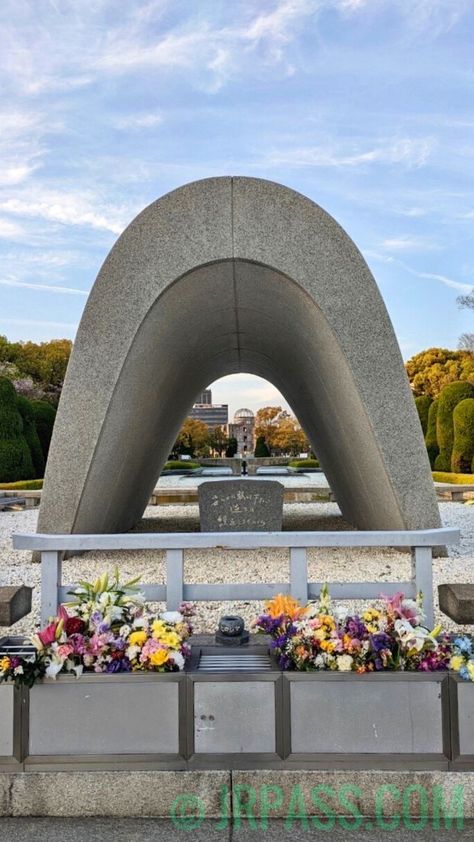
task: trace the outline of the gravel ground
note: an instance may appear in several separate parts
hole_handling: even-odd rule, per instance
[[[288,550],[261,549],[252,551],[187,551],[185,559],[185,580],[191,582],[233,582],[288,581]],[[340,549],[316,548],[308,551],[309,578],[318,581],[350,581],[354,579],[380,582],[383,593],[383,581],[406,580],[410,574],[410,557],[408,553],[387,549]],[[12,550],[11,537],[15,532],[35,532],[38,509],[24,511],[0,513],[0,585],[24,583],[34,587],[32,614],[16,624],[10,631],[16,634],[30,633],[34,624],[39,621],[39,596],[40,566],[31,561],[31,552]],[[133,551],[125,553],[90,552],[69,559],[63,563],[63,581],[69,583],[79,578],[92,579],[119,562],[123,577],[141,576],[143,582],[164,582],[164,553],[160,551]],[[461,528],[461,544],[450,548],[448,557],[434,559],[435,597],[438,584],[444,582],[474,582],[474,507],[460,503],[440,502],[440,511],[444,526]],[[284,505],[284,530],[350,529],[335,503],[298,503]],[[199,531],[198,506],[148,507],[136,531]],[[194,625],[197,632],[213,632],[221,613],[239,612],[249,624],[261,606],[259,602],[229,603],[198,603]],[[457,628],[447,617],[437,614],[446,628]],[[351,610],[360,608],[360,603],[352,602]],[[0,627],[0,636],[9,630]]]

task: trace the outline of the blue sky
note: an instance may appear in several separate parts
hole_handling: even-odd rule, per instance
[[[405,358],[431,345],[456,347],[459,334],[472,329],[472,312],[458,310],[455,297],[474,286],[474,2],[466,0],[149,0],[1,0],[0,11],[0,332],[13,339],[73,338],[93,279],[117,236],[139,210],[164,193],[188,181],[213,175],[244,174],[272,179],[299,190],[323,206],[343,225],[365,256],[380,286]],[[268,386],[242,375],[215,389],[215,398],[237,404],[268,402]]]

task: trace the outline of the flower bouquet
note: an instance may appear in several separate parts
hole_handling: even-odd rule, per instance
[[[36,679],[44,676],[54,678],[61,673],[71,673],[79,677],[83,672],[106,673],[149,671],[165,672],[182,670],[191,649],[187,641],[192,631],[189,618],[194,612],[190,603],[183,603],[180,611],[160,613],[157,617],[147,611],[143,597],[137,586],[139,578],[120,584],[118,569],[111,578],[107,572],[94,582],[80,581],[71,595],[75,598],[60,608],[57,616],[42,630],[33,635],[32,640],[36,654],[31,658],[15,658],[7,655],[0,660],[0,681],[13,680],[18,684],[33,685]]]
[[[384,670],[412,670],[425,671],[446,670],[452,667],[452,645],[449,637],[440,627],[430,630],[423,626],[423,613],[421,597],[416,600],[407,599],[400,593],[383,598],[383,608],[370,607],[360,615],[349,615],[344,608],[333,607],[326,585],[321,590],[319,601],[303,606],[292,597],[280,595],[266,603],[265,610],[254,623],[254,628],[271,636],[270,646],[278,658],[280,668],[284,670],[335,670],[362,673]]]

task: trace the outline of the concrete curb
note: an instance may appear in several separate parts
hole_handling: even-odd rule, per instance
[[[250,821],[262,816],[274,819],[290,816],[360,816],[381,818],[395,816],[427,816],[444,821],[447,816],[474,818],[474,772],[314,771],[244,770],[240,771],[171,771],[0,773],[0,817],[56,816],[61,817],[152,817],[176,820],[186,815],[197,815],[203,820],[233,817]]]

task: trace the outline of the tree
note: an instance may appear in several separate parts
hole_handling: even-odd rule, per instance
[[[302,451],[309,449],[309,442],[304,432],[296,419],[285,410],[280,407],[268,406],[257,411],[256,418],[255,431],[257,438],[262,437],[271,453],[286,453],[297,454]]]
[[[209,437],[209,428],[205,423],[199,420],[188,417],[184,422],[180,431],[173,449],[173,452],[192,456],[199,455],[199,451],[203,450],[208,445]]]
[[[0,482],[12,482],[33,478],[34,474],[33,464],[29,447],[23,432],[23,421],[17,403],[17,397],[13,385],[7,378],[1,377],[0,382]]]
[[[218,453],[219,456],[222,456],[222,454],[225,450],[228,442],[228,439],[225,431],[222,427],[218,426],[213,429],[210,429],[208,439],[208,443],[211,449],[212,450]]]
[[[450,383],[457,381],[474,381],[474,356],[466,350],[452,350],[440,348],[431,348],[414,355],[406,364],[406,371],[415,396],[422,395],[428,395],[434,398],[438,396],[443,388]]]
[[[29,391],[33,394],[39,387],[41,397],[47,396],[51,400],[56,403],[59,398],[72,348],[72,341],[65,339],[60,339],[42,343],[26,342],[10,343],[5,336],[0,336],[0,369],[2,373],[14,382],[16,390],[25,392],[30,381]]]
[[[427,429],[425,437],[425,442],[431,467],[434,468],[435,460],[439,453],[439,447],[438,447],[436,430],[437,422],[437,417],[439,398],[436,398],[431,404],[429,408],[428,415]]]
[[[474,333],[464,333],[460,335],[458,343],[458,348],[461,350],[467,351],[474,354]]]
[[[233,458],[237,452],[238,447],[238,443],[236,437],[229,437],[225,453],[225,456],[229,458]]]
[[[423,432],[424,435],[426,435],[428,424],[428,420],[429,410],[432,400],[430,396],[426,395],[422,395],[415,398],[415,402],[419,417]]]
[[[47,460],[56,414],[56,409],[49,402],[41,400],[36,400],[31,402],[31,406],[33,411],[36,428],[41,445],[45,464]]]
[[[463,308],[474,309],[474,287],[470,293],[462,296],[458,296],[457,301],[459,307]]]
[[[17,395],[17,405],[23,420],[23,427],[24,435],[29,447],[32,459],[34,470],[31,478],[44,478],[45,461],[41,444],[36,427],[34,411],[31,401],[21,395]]]
[[[451,459],[451,468],[454,473],[472,473],[474,466],[474,398],[467,398],[458,403],[453,412],[454,441]]]
[[[261,458],[270,456],[270,452],[263,436],[259,436],[256,441],[256,445],[254,453],[254,457],[259,457]]]
[[[447,385],[442,391],[439,398],[437,417],[437,440],[440,451],[435,462],[435,470],[451,472],[451,458],[453,449],[454,437],[453,412],[456,406],[462,401],[467,398],[474,398],[474,385],[462,381],[458,381]]]

